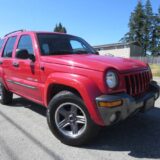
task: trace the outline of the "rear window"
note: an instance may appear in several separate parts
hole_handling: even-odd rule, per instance
[[[4,40],[2,39],[0,39],[0,51],[2,47],[3,46]]]

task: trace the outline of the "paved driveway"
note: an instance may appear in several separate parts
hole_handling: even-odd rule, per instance
[[[153,78],[156,82],[157,80],[157,82],[159,85],[160,87],[160,77],[155,77]]]
[[[0,105],[0,160],[49,160],[53,159],[60,160],[109,160],[113,159],[118,160],[125,160],[144,158],[160,159],[160,98],[156,103],[156,108],[150,111],[145,114],[139,114],[123,122],[118,125],[108,128],[103,129],[97,137],[87,146],[79,148],[74,147],[70,147],[60,143],[51,133],[48,128],[45,115],[46,109],[36,104],[26,100],[18,97],[14,99],[13,105],[9,106]]]

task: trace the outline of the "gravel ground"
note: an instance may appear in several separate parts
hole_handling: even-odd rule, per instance
[[[60,142],[53,136],[49,130],[46,120],[46,109],[43,107],[22,98],[16,97],[12,105],[8,106],[0,105],[0,160],[54,160],[98,160],[130,160],[142,158],[145,159],[160,159],[160,97],[157,101],[154,109],[151,110],[144,114],[140,113],[135,116],[130,118],[123,122],[117,125],[107,128],[102,129],[98,136],[92,141],[89,145],[78,148],[79,147],[70,147],[65,145]]]

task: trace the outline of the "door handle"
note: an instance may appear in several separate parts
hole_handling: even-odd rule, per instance
[[[0,65],[3,64],[2,60],[1,62],[0,60]]]
[[[19,67],[19,63],[15,62],[13,64],[14,67]]]
[[[44,66],[40,66],[40,69],[44,71]]]

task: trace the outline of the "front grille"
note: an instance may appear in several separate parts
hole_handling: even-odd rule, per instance
[[[143,71],[136,73],[132,73],[125,75],[126,89],[127,93],[132,96],[138,96],[144,93],[149,87],[150,79],[151,79],[150,72],[148,71]]]

